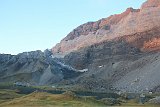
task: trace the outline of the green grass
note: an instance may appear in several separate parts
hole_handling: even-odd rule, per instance
[[[103,93],[93,92],[73,91],[75,92],[68,91],[64,93],[62,92],[64,91],[56,89],[52,88],[49,86],[34,86],[28,87],[14,86],[13,83],[0,83],[0,107],[46,107],[111,107],[109,106],[118,107],[160,107],[160,105],[150,104],[147,101],[148,101],[156,96],[160,96],[160,94],[158,93],[150,95],[146,95],[146,102],[145,104],[141,104],[137,101],[139,101],[138,95],[133,93],[131,94],[136,96],[137,97],[129,99],[125,96],[129,95],[131,95],[126,93],[125,95],[119,96],[113,93]]]
[[[66,106],[71,107],[95,107],[104,106],[106,105],[101,102],[95,100],[97,99],[91,98],[82,98],[70,95],[62,94],[52,94],[44,92],[36,92],[32,93],[28,95],[23,96],[19,98],[14,99],[11,101],[5,102],[1,104],[0,103],[0,107],[24,107],[28,106],[33,107],[52,107],[50,106],[59,107],[68,107]]]
[[[11,101],[12,99],[17,98],[23,96],[23,94],[18,94],[16,90],[2,89],[0,89],[0,103],[6,102],[7,101]]]
[[[101,100],[96,100],[96,98],[94,97],[85,96],[83,97],[76,96],[76,95],[71,93],[57,94],[52,94],[45,92],[34,92],[30,94],[26,95],[20,95],[15,92],[17,91],[7,90],[0,90],[0,93],[4,94],[4,97],[0,97],[0,99],[7,100],[0,104],[0,107],[45,107],[43,106],[48,107],[109,107],[110,105],[110,103],[105,103]],[[113,107],[120,107],[118,106],[125,107],[159,107],[159,105],[143,104],[141,104],[137,103],[135,99],[131,100],[129,100],[124,103],[122,101],[120,105],[113,105]],[[9,93],[10,96],[14,96],[9,100],[8,99],[8,95],[7,97],[5,96],[9,94],[7,94],[5,93]]]

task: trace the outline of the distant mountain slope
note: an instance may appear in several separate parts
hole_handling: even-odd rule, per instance
[[[47,85],[59,82],[64,80],[71,79],[81,74],[78,72],[72,69],[62,65],[56,60],[51,57],[51,51],[50,53],[47,49],[44,53],[40,51],[26,52],[16,55],[15,56],[2,54],[0,56],[0,82],[26,82],[37,85]]]

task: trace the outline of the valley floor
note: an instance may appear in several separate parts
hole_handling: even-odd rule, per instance
[[[55,90],[50,87],[27,87],[8,85],[5,84],[1,85],[0,83],[0,107],[111,107],[109,106],[116,107],[160,107],[160,105],[152,104],[148,103],[148,101],[158,95],[160,94],[157,94],[151,95],[146,98],[143,104],[139,102],[139,99],[135,98],[128,99],[128,98],[123,95],[124,96],[120,96],[113,94],[113,98],[108,98],[106,94],[106,98],[102,98],[95,96],[94,95],[96,95],[94,92],[93,95],[93,96],[89,96],[87,94],[82,96],[70,91],[58,91],[55,93],[51,93],[52,90]]]

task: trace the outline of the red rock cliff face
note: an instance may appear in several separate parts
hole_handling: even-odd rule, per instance
[[[138,9],[128,8],[125,12],[121,14],[113,15],[107,18],[104,18],[96,22],[89,22],[82,25],[81,25],[68,34],[63,40],[64,42],[64,40],[66,41],[75,39],[75,38],[84,35],[82,36],[87,35],[90,33],[94,33],[93,34],[97,32],[98,29],[104,29],[102,28],[107,29],[111,28],[109,27],[116,24],[122,19],[127,16],[130,12],[139,12],[140,10]]]
[[[54,47],[53,48],[52,50],[54,54],[62,54],[64,55],[82,48],[95,44],[108,40],[111,40],[118,37],[122,37],[126,35],[133,35],[137,33],[147,32],[148,31],[153,29],[154,28],[159,28],[160,24],[160,0],[147,0],[141,7],[141,9],[137,9],[129,8],[124,12],[121,14],[113,15],[107,18],[102,19],[96,22],[89,22],[80,26],[75,29],[70,33],[58,44]],[[159,43],[159,39],[158,41],[153,39],[153,41],[151,37],[151,39],[150,42],[142,44],[145,50],[146,50],[147,46],[150,50],[153,50],[151,49],[153,47],[148,47],[147,43],[148,44],[152,45],[151,41],[154,42],[156,42],[156,45],[154,44],[154,49]]]
[[[156,7],[160,6],[160,0],[149,0],[144,3],[143,4],[141,8],[143,9],[146,8]]]

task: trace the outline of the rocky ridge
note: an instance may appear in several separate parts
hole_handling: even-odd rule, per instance
[[[31,84],[38,85],[48,85],[59,82],[65,80],[71,79],[81,74],[81,73],[76,70],[60,64],[57,60],[52,58],[52,54],[50,50],[46,50],[43,52],[38,50],[38,51],[27,52],[21,53],[17,55],[9,55],[1,54],[0,57],[0,82],[10,82],[8,81],[17,82],[27,82]]]
[[[143,4],[140,9],[137,9],[129,8],[124,12],[121,14],[119,14],[113,15],[107,18],[104,18],[96,22],[89,22],[85,24],[81,25],[75,29],[70,33],[58,44],[52,49],[54,55],[55,54],[56,55],[61,54],[62,56],[82,48],[108,40],[112,40],[118,37],[121,37],[127,35],[132,35],[136,33],[142,33],[152,29],[156,28],[160,26],[160,15],[159,0],[149,0]],[[90,42],[87,41],[90,40]]]

